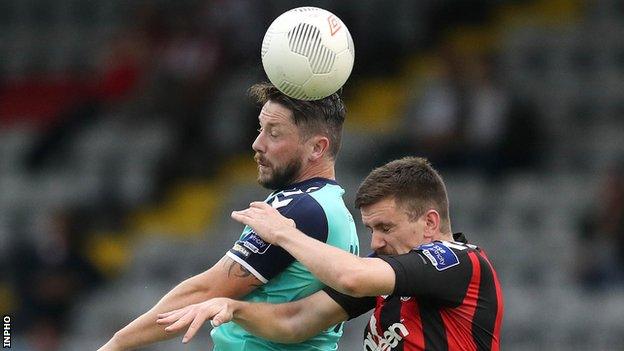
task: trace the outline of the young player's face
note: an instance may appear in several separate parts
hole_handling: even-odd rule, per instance
[[[363,224],[371,231],[371,247],[377,254],[390,255],[409,253],[413,248],[432,240],[424,237],[426,221],[423,217],[411,222],[406,210],[398,206],[394,198],[386,198],[376,203],[360,207]]]
[[[283,187],[294,182],[301,172],[304,156],[304,148],[302,147],[300,131],[294,123],[292,117],[292,111],[277,103],[269,101],[263,106],[259,116],[259,133],[252,145],[255,154],[254,158],[258,164],[258,182],[263,186],[270,189],[275,189]]]

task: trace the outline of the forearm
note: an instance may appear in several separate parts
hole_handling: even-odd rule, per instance
[[[186,280],[178,285],[168,293],[151,309],[115,334],[108,346],[100,351],[111,351],[130,350],[156,342],[172,338],[178,334],[166,333],[163,327],[156,324],[158,314],[181,308],[190,305],[196,304],[215,297],[223,297],[238,298],[247,294],[257,287],[261,282],[237,263],[225,255],[220,261],[207,271]]]
[[[289,227],[283,229],[279,236],[279,240],[277,244],[286,250],[296,259],[309,269],[312,274],[325,284],[343,293],[353,295],[352,285],[357,285],[356,279],[367,276],[365,259],[359,257],[335,247],[328,245],[306,235],[295,228]]]
[[[292,343],[307,339],[307,338],[301,325],[294,321],[294,317],[297,313],[297,308],[293,309],[287,305],[279,305],[264,303],[251,303],[240,301],[232,301],[233,313],[233,321],[251,333],[265,339],[283,343]]]
[[[193,277],[184,281],[178,285],[168,293],[151,309],[117,332],[111,341],[115,345],[117,350],[131,350],[157,342],[175,337],[177,334],[166,333],[163,327],[156,324],[158,314],[203,301],[209,298],[214,297],[210,290],[203,287],[197,282],[197,278]]]
[[[233,321],[251,333],[266,339],[283,343],[297,343],[308,339],[338,323],[347,320],[348,316],[342,308],[326,294],[321,291],[306,298],[294,302],[282,304],[252,303],[237,301],[231,301]]]

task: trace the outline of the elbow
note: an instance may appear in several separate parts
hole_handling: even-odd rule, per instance
[[[362,297],[366,296],[366,294],[359,284],[354,281],[349,281],[341,286],[337,290],[342,293],[353,297]]]
[[[276,338],[272,340],[272,341],[283,344],[297,344],[305,341],[309,338],[304,337],[284,335]]]
[[[310,321],[306,320],[304,310],[308,310],[310,306],[303,303],[299,299],[299,301],[284,304],[274,305],[275,318],[275,322],[270,329],[271,336],[267,335],[267,339],[277,342],[287,344],[301,343],[309,339],[322,331],[310,325]]]
[[[304,342],[313,336],[306,332],[306,330],[296,325],[290,324],[283,327],[284,332],[280,334],[279,339],[274,341],[286,344],[292,344]]]
[[[366,285],[367,275],[365,270],[358,269],[353,271],[347,272],[343,272],[338,279],[338,284],[333,288],[340,292],[350,296],[356,297],[360,297],[367,296],[366,291]]]
[[[291,344],[296,344],[301,343],[307,340],[313,336],[294,336],[290,338],[282,343]]]

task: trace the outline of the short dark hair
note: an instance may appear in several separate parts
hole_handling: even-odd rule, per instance
[[[441,232],[450,232],[449,202],[445,185],[441,176],[432,166],[427,159],[419,157],[405,157],[390,162],[373,170],[362,182],[356,194],[355,205],[358,208],[376,203],[386,198],[394,198],[398,205],[406,209],[410,220],[414,221],[424,214],[429,209],[435,209],[441,216]]]
[[[315,134],[320,134],[325,136],[330,140],[329,151],[329,155],[335,160],[341,145],[342,128],[345,119],[346,107],[337,92],[320,100],[307,101],[290,98],[279,90],[271,83],[259,83],[253,85],[249,90],[250,96],[261,106],[270,100],[280,104],[292,111],[294,124],[299,127],[302,132],[304,137],[308,138]]]

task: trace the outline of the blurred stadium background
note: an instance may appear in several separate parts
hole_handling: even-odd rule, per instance
[[[261,39],[270,21],[285,10],[302,5],[320,6],[338,14],[351,29],[356,48],[356,67],[343,92],[349,110],[337,172],[350,206],[360,180],[375,166],[404,154],[428,155],[444,174],[450,192],[453,227],[487,249],[503,282],[506,306],[502,343],[504,350],[624,350],[624,117],[624,2],[617,0],[557,0],[289,1],[219,0],[137,1],[115,0],[1,0],[0,5],[0,265],[0,312],[13,315],[13,349],[34,351],[94,350],[118,329],[151,306],[176,283],[211,266],[229,248],[241,230],[227,214],[268,193],[257,185],[250,146],[255,134],[257,110],[246,97],[246,88],[264,78],[259,57]],[[362,318],[349,324],[340,349],[361,350]],[[210,350],[209,327],[186,350]],[[178,339],[146,350],[182,350]],[[369,237],[360,225],[363,251],[368,247]]]

